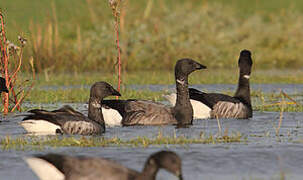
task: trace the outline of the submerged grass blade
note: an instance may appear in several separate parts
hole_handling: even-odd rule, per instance
[[[110,138],[100,137],[88,137],[84,136],[78,137],[47,136],[41,137],[32,136],[26,137],[18,137],[14,139],[8,136],[0,139],[0,144],[4,150],[13,149],[21,150],[28,149],[42,149],[48,147],[107,147],[111,146],[142,147],[144,148],[155,145],[178,145],[201,144],[209,144],[228,143],[232,143],[245,142],[248,140],[244,138],[241,133],[232,133],[230,136],[226,135],[217,137],[212,135],[206,136],[204,135],[197,138],[190,138],[182,136],[177,137],[175,136],[163,136],[160,134],[155,138],[142,137],[138,137],[131,139],[127,140],[123,140],[117,137]]]

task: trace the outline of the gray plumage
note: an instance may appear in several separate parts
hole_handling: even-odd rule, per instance
[[[122,125],[126,126],[139,125],[159,125],[174,124],[183,125],[192,124],[193,116],[193,111],[192,106],[190,102],[188,88],[188,75],[197,70],[201,69],[205,69],[206,67],[195,61],[191,59],[181,59],[176,62],[175,68],[175,77],[177,93],[177,98],[176,103],[174,107],[169,107],[156,102],[141,100],[103,100],[101,104],[105,104],[108,107],[115,109],[121,114],[122,118]]]
[[[100,134],[105,132],[105,130],[104,125],[97,123],[91,120],[85,118],[85,121],[84,118],[81,120],[75,120],[74,115],[72,121],[66,121],[61,127],[64,133],[68,134],[72,134],[89,135]]]
[[[48,111],[40,109],[36,109],[28,111],[32,114],[26,116],[21,123],[24,128],[28,130],[35,129],[35,131],[39,131],[40,130],[32,126],[36,126],[29,123],[35,124],[34,123],[40,124],[37,122],[44,121],[56,125],[51,127],[57,127],[57,129],[53,130],[57,133],[75,134],[84,135],[92,135],[101,134],[105,132],[105,126],[103,117],[102,113],[101,102],[103,98],[112,95],[120,96],[120,93],[115,90],[112,86],[105,82],[97,82],[91,87],[89,103],[88,118],[81,113],[76,111],[69,106],[65,106],[57,110],[52,111]],[[44,130],[48,128],[40,127]],[[31,132],[34,133],[39,133],[39,132]]]
[[[159,103],[149,101],[139,100],[133,100],[126,104],[125,108],[126,114],[127,114],[123,120],[123,125],[125,126],[138,125],[158,125],[173,124],[177,124],[177,120],[174,118],[173,114],[173,110],[172,108]]]
[[[101,158],[84,157],[82,156],[75,157],[63,155],[55,154],[40,155],[33,157],[36,158],[41,159],[51,164],[61,172],[64,176],[65,180],[128,180],[154,180],[159,169],[161,168],[165,169],[178,177],[182,180],[182,171],[181,167],[182,165],[181,160],[178,155],[173,152],[169,151],[161,151],[151,155],[147,160],[144,167],[142,172],[138,172],[134,170],[125,167],[119,164],[109,160]],[[26,161],[33,170],[42,180],[44,176],[49,176],[52,174],[44,174],[43,170],[34,167],[40,166],[30,161]]]
[[[250,112],[247,106],[240,102],[239,103],[235,103],[223,101],[219,101],[218,103],[214,105],[213,109],[211,112],[211,118],[233,118],[244,119],[250,116],[249,113]]]

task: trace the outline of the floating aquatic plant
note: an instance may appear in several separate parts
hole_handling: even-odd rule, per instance
[[[71,137],[59,136],[33,136],[12,138],[9,136],[0,139],[0,144],[4,150],[13,149],[22,150],[31,149],[29,150],[41,149],[49,147],[105,147],[114,146],[118,147],[122,146],[131,147],[141,147],[145,148],[151,146],[174,145],[178,145],[185,146],[191,144],[209,144],[228,143],[232,143],[245,142],[248,140],[239,133],[232,133],[231,135],[217,136],[211,134],[207,136],[203,133],[197,138],[191,138],[183,136],[164,136],[160,132],[157,137],[153,138],[144,137],[138,136],[138,137],[127,140],[120,139],[119,137],[108,138],[102,137],[89,137],[83,136],[79,137],[69,136]]]

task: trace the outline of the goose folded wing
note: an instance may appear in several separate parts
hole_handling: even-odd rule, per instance
[[[127,103],[125,107],[126,114],[125,119],[124,117],[122,123],[124,126],[139,125],[152,125],[171,124],[175,124],[177,123],[172,114],[172,110],[171,108],[159,103],[150,101],[140,100],[132,100]]]
[[[114,109],[118,111],[121,116],[122,116],[123,118],[126,113],[125,109],[127,104],[131,101],[133,100],[102,100],[101,105],[102,103],[102,108],[110,109]]]
[[[60,125],[60,121],[58,121],[57,117],[56,119],[56,114],[50,111],[48,111],[40,109],[34,109],[27,112],[31,113],[32,114],[26,115],[23,119],[23,121],[30,120],[44,120],[52,123],[58,125]]]
[[[104,132],[104,126],[101,125],[91,120],[87,117],[84,116],[79,113],[74,114],[69,112],[64,112],[58,111],[54,112],[40,111],[36,111],[34,115],[30,115],[25,119],[30,119],[45,120],[52,123],[60,126],[62,131],[62,133],[72,134],[91,135],[96,134],[100,134]]]
[[[225,101],[219,101],[213,108],[213,109],[211,112],[211,117],[214,118],[247,118],[249,115],[247,109],[247,108],[243,103],[239,102],[237,103]]]
[[[35,157],[42,159],[56,167],[60,172],[64,174],[66,180],[70,180],[70,179],[74,180],[83,179],[97,179],[104,180],[109,178],[113,180],[124,179],[134,179],[138,174],[138,172],[134,171],[112,161],[106,159],[100,158],[83,157],[83,156],[76,157],[72,157],[63,155],[55,154],[48,154]]]
[[[67,113],[74,116],[81,116],[86,117],[81,113],[79,112],[74,110],[71,106],[66,105],[61,108],[53,111],[51,112],[58,112]]]
[[[31,114],[26,116],[23,120],[23,121],[28,120],[45,120],[55,124],[61,126],[68,121],[90,121],[89,119],[79,112],[78,112],[74,110],[70,107],[69,106],[65,106],[57,110],[51,111],[49,111],[41,109],[34,109],[27,112],[31,113]]]
[[[113,180],[130,179],[134,179],[135,177],[138,173],[119,164],[109,160],[101,158],[79,157],[75,158],[72,158],[72,161],[77,163],[70,163],[70,167],[72,167],[72,172],[70,172],[68,178],[71,179],[86,179],[89,177],[92,179],[97,179],[104,180],[109,179]]]
[[[200,91],[193,88],[189,88],[190,99],[193,99],[201,102],[206,105],[212,109],[213,109],[216,104],[221,101],[233,103],[240,103],[240,100],[234,97],[229,96],[224,94],[214,93],[205,93]]]

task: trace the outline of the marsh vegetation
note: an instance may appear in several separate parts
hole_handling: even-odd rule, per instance
[[[155,0],[142,1],[126,0],[121,11],[121,41],[123,68],[128,71],[164,69],[171,70],[176,60],[181,57],[190,57],[201,61],[210,68],[225,68],[236,67],[235,61],[240,50],[244,48],[253,50],[253,58],[255,62],[255,68],[297,68],[302,67],[301,55],[302,39],[302,2],[298,0],[294,1],[286,1],[282,0],[274,1],[244,1],[236,0],[227,2],[222,0],[208,1],[179,1],[169,0],[165,1]],[[38,72],[48,71],[81,72],[94,71],[111,72],[115,70],[116,55],[112,13],[106,1],[87,0],[71,5],[69,0],[42,1],[34,0],[35,7],[30,6],[21,0],[2,2],[3,10],[7,18],[8,37],[12,42],[17,41],[17,36],[21,31],[29,41],[29,45],[25,50],[24,60],[29,61],[32,55]],[[22,67],[29,72],[31,67]]]
[[[264,1],[224,0],[185,1],[181,0],[148,0],[144,1],[132,0],[124,0],[120,22],[123,69],[121,94],[123,99],[145,99],[157,101],[164,101],[162,95],[175,89],[173,67],[177,58],[190,57],[208,66],[208,71],[193,73],[188,80],[192,86],[208,92],[216,92],[233,95],[238,79],[237,57],[243,48],[252,50],[254,63],[251,78],[254,118],[250,120],[223,119],[219,121],[220,128],[215,120],[198,120],[189,128],[178,128],[174,126],[156,127],[107,127],[105,135],[92,137],[80,136],[39,136],[25,135],[25,131],[17,124],[23,119],[19,114],[10,114],[0,119],[0,157],[1,177],[14,177],[15,173],[26,179],[35,178],[21,158],[40,152],[53,152],[99,156],[116,160],[137,169],[141,168],[142,161],[150,153],[160,149],[170,149],[179,153],[185,163],[184,169],[186,179],[199,179],[203,173],[205,179],[302,179],[302,159],[301,152],[303,141],[302,117],[303,107],[303,77],[301,53],[303,49],[303,1],[268,0]],[[7,36],[12,43],[16,43],[19,34],[29,40],[24,50],[24,62],[17,83],[23,82],[32,77],[32,66],[36,72],[35,85],[26,98],[21,110],[26,111],[33,108],[55,109],[64,104],[69,104],[82,113],[87,114],[86,103],[88,99],[90,86],[97,81],[106,81],[113,85],[117,85],[115,37],[113,29],[114,21],[107,1],[87,0],[71,4],[71,0],[56,0],[50,1],[32,0],[30,4],[23,0],[1,1],[1,7],[6,19]]]

